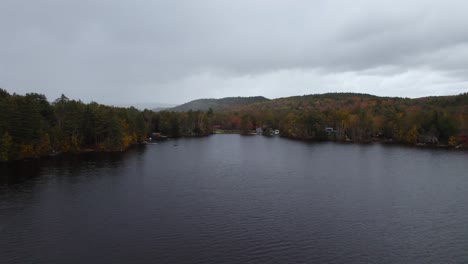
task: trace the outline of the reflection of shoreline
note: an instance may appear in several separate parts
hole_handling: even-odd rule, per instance
[[[125,153],[132,149],[140,147],[146,145],[143,143],[139,143],[141,144],[135,144],[131,145],[126,148],[122,149],[110,149],[95,147],[96,148],[91,148],[89,147],[78,150],[70,151],[53,151],[42,155],[38,155],[11,160],[5,161],[0,161],[0,164],[7,164],[16,162],[27,161],[39,160],[50,157],[59,157],[65,155],[76,155],[90,153]]]
[[[385,145],[390,145],[419,148],[432,149],[441,149],[467,151],[468,149],[468,144],[451,145],[439,144],[411,143],[406,143],[390,140],[392,139],[373,139],[364,141],[342,140],[335,140],[327,139],[321,140],[313,138],[307,138],[281,135],[280,137],[288,139],[306,142],[313,142],[317,143],[324,142],[329,142],[343,144],[364,144],[362,145],[379,143]],[[150,142],[144,142],[131,145],[124,149],[108,149],[96,147],[89,147],[79,150],[67,152],[62,152],[58,151],[38,156],[29,157],[15,160],[0,162],[0,164],[6,164],[24,161],[39,160],[50,157],[57,157],[65,155],[77,155],[89,153],[107,153],[111,154],[126,153],[131,150],[143,147],[148,144],[156,144],[174,139],[173,137],[165,137],[158,139],[154,139]],[[177,138],[200,138],[212,135],[226,134],[227,135],[231,134],[250,135],[258,135],[254,132],[246,134],[243,130],[215,129],[212,134],[206,135],[184,135]],[[268,134],[263,136],[269,136]]]
[[[125,160],[131,155],[137,153],[142,153],[144,146],[139,145],[127,149],[123,151],[84,151],[56,153],[55,155],[49,155],[0,163],[0,184],[11,185],[38,178],[46,177],[51,174],[59,175],[65,177],[78,175],[86,171],[92,171],[103,168],[120,168],[125,166]]]
[[[359,145],[380,144],[390,146],[390,145],[395,146],[416,148],[427,149],[454,150],[467,151],[468,149],[468,144],[455,145],[453,146],[441,144],[434,144],[412,143],[403,143],[398,141],[378,139],[366,141],[353,141],[349,140],[345,141],[337,140],[321,140],[310,138],[306,138],[287,136],[280,136],[283,138],[300,141],[306,142],[319,143],[326,143],[328,142],[342,144],[355,144]]]

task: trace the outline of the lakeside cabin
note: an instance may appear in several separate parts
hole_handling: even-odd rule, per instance
[[[278,135],[280,134],[280,130],[279,129],[265,128],[267,129],[257,128],[256,131],[257,134],[260,135],[271,136]]]
[[[337,133],[338,132],[331,127],[327,127],[326,126],[325,131],[328,135],[332,135]]]

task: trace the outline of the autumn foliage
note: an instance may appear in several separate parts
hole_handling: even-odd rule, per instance
[[[329,140],[344,140],[359,142],[382,140],[412,144],[445,144],[458,145],[466,143],[466,137],[468,130],[468,94],[463,94],[456,96],[431,97],[414,99],[404,98],[379,97],[365,94],[343,93],[330,93],[329,94],[298,96],[278,99],[227,109],[217,114],[213,122],[227,128],[237,129],[241,128],[232,120],[245,119],[252,120],[255,127],[280,129],[282,136],[304,139]],[[333,128],[335,133],[325,133],[325,127]]]
[[[41,94],[11,95],[0,88],[0,161],[4,161],[45,155],[56,152],[73,152],[85,150],[95,150],[106,151],[123,150],[136,143],[143,142],[154,135],[174,137],[185,136],[203,136],[213,133],[213,127],[228,130],[234,130],[248,133],[257,128],[270,129],[280,129],[281,136],[302,139],[364,142],[376,140],[412,144],[445,144],[458,147],[468,145],[468,93],[455,96],[429,97],[416,99],[380,97],[365,94],[337,93],[289,97],[271,100],[261,97],[244,100],[240,98],[225,98],[216,102],[219,110],[215,111],[209,107],[205,110],[189,110],[184,112],[168,111],[154,112],[150,110],[141,111],[134,108],[122,108],[102,105],[94,102],[87,104],[80,101],[72,100],[63,95],[51,103]]]

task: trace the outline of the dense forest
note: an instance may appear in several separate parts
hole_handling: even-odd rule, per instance
[[[261,128],[265,131],[279,128],[281,136],[300,139],[350,141],[358,142],[379,141],[419,144],[449,145],[466,148],[468,140],[468,93],[455,96],[429,97],[416,99],[381,97],[363,94],[345,93],[300,96],[268,100],[260,96],[244,100],[240,98],[226,98],[217,102],[222,107],[215,111],[209,106],[206,111],[195,111],[189,110],[184,112],[168,111],[155,112],[150,110],[141,111],[133,107],[125,108],[102,105],[94,102],[86,104],[80,101],[71,100],[64,95],[50,103],[44,95],[32,93],[24,95],[10,94],[0,88],[0,160],[5,161],[47,155],[60,152],[97,151],[108,151],[123,150],[134,144],[144,142],[150,137],[205,136],[213,133],[213,128],[227,130],[236,130],[249,135],[255,128]]]
[[[205,135],[211,133],[212,126],[209,122],[212,112],[189,111],[184,113],[166,112],[156,113],[148,110],[140,111],[132,107],[128,108],[121,108],[102,105],[94,102],[87,104],[80,101],[71,100],[63,95],[51,104],[44,95],[32,93],[24,95],[11,95],[4,90],[0,90],[0,142],[0,161],[4,161],[36,157],[61,152],[72,152],[98,150],[103,151],[123,150],[134,144],[142,142],[153,132],[173,136],[188,136]]]
[[[310,95],[282,98],[235,108],[231,108],[216,115],[214,122],[224,127],[248,130],[256,127],[280,129],[282,136],[304,139],[350,141],[360,142],[382,140],[413,144],[441,144],[458,145],[466,143],[468,132],[468,93],[455,96],[444,96],[413,99],[403,98],[379,97],[365,94],[345,93],[329,93],[318,95]]]

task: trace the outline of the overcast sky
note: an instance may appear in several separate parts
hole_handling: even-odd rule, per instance
[[[368,1],[330,0],[322,1],[276,0],[190,0],[184,1],[124,0],[0,0],[0,87],[11,93],[35,92],[44,94],[52,101],[63,93],[73,99],[111,104],[160,102],[177,104],[200,98],[213,98],[262,95],[269,98],[330,92],[359,92],[385,96],[418,97],[433,95],[452,95],[468,91],[468,2],[464,0],[419,1],[415,0]]]

